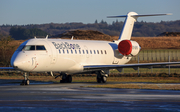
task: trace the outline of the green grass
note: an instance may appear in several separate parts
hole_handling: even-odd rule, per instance
[[[146,74],[157,73],[155,74],[164,73],[169,74],[169,69],[167,68],[154,68],[150,69],[146,68],[139,68],[139,73],[142,74]],[[124,68],[124,69],[120,74],[134,73],[138,73],[138,70],[134,70],[133,68]],[[172,74],[177,73],[175,74],[180,74],[180,69],[178,68],[170,68],[170,73]],[[110,73],[120,73],[115,69],[111,70],[110,69]]]
[[[178,77],[116,77],[109,75],[111,76],[107,78],[107,82],[118,82],[118,84],[106,84],[102,83],[95,85],[88,86],[86,87],[104,88],[118,88],[135,89],[153,89],[170,90],[180,90],[180,84],[166,84],[169,83],[180,83],[180,78]],[[56,83],[60,81],[62,79],[60,78],[55,79],[54,77],[50,76],[29,76],[30,81],[31,80],[45,82],[56,82]],[[86,76],[82,77],[74,76],[72,78],[74,83],[75,82],[97,82],[96,80],[96,76]],[[4,79],[19,80],[19,82],[20,84],[22,79],[23,81],[23,76],[17,75],[0,75],[0,79]],[[136,82],[143,82],[141,83],[134,83]],[[153,83],[151,84],[145,84],[147,83]],[[16,83],[18,83],[17,81]]]
[[[107,82],[143,82],[160,83],[180,83],[180,77],[121,77],[113,76],[109,75],[111,76],[107,78]],[[49,82],[58,82],[62,79],[60,78],[55,79],[54,77],[50,76],[29,76],[29,79],[32,80],[36,81]],[[97,82],[96,80],[96,76],[86,76],[82,77],[82,76],[80,77],[74,76],[72,78],[74,83],[75,82]],[[23,76],[11,75],[13,76],[5,76],[1,75],[0,78],[1,79],[10,79],[19,80],[23,80]]]

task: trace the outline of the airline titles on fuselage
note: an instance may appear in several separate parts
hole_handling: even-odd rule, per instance
[[[52,42],[56,49],[68,49],[66,50],[71,49],[80,49],[82,48],[78,45],[80,44],[70,44],[67,42],[55,43],[57,42]]]

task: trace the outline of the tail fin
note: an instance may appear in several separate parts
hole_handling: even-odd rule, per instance
[[[126,15],[116,16],[108,16],[108,18],[113,18],[126,17],[122,30],[119,37],[118,42],[122,40],[130,40],[131,38],[132,32],[134,25],[134,21],[135,23],[138,17],[154,16],[171,15],[172,14],[153,14],[143,15],[139,15],[135,12],[130,12]]]

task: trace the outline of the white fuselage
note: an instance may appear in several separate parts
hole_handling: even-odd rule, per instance
[[[118,47],[117,43],[106,41],[102,41],[80,40],[76,40],[56,39],[30,39],[21,44],[20,46],[15,52],[12,57],[11,61],[11,65],[20,70],[30,72],[58,72],[71,73],[84,72],[83,67],[83,66],[88,65],[107,65],[120,64],[124,64],[128,62],[131,58],[132,57],[127,57],[120,54],[117,49]],[[43,47],[44,45],[45,49],[39,48],[39,46]],[[34,49],[29,49],[30,47],[32,48],[37,47]]]

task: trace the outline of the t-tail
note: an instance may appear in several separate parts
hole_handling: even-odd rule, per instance
[[[137,42],[135,41],[130,40],[131,38],[132,33],[134,25],[134,22],[136,22],[138,17],[154,16],[170,15],[172,14],[153,14],[143,15],[139,15],[135,12],[130,12],[126,15],[116,16],[108,16],[108,18],[115,18],[124,17],[126,18],[121,32],[118,40],[117,41],[113,41],[117,44],[118,44],[118,49],[119,53],[120,53],[125,56],[134,56],[138,54],[141,48]]]
[[[126,18],[122,29],[118,40],[118,44],[121,40],[130,40],[131,38],[132,33],[134,25],[134,22],[136,22],[138,17],[154,16],[171,15],[172,14],[151,14],[143,15],[139,15],[135,12],[130,12],[126,15],[114,16],[108,16],[108,18],[114,18],[125,17]]]

